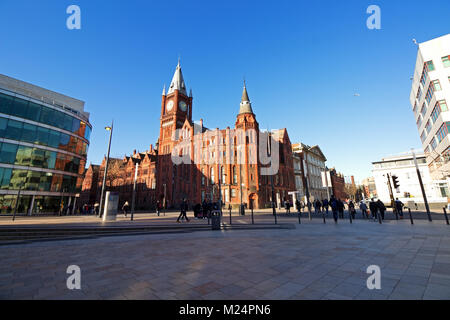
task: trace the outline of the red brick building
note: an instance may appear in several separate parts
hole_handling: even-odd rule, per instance
[[[218,201],[220,193],[223,203],[237,207],[241,202],[255,208],[270,207],[272,196],[272,179],[275,199],[289,199],[288,192],[295,190],[295,186],[291,143],[286,129],[272,131],[270,144],[267,132],[261,132],[250,102],[245,84],[243,90],[239,111],[233,128],[210,130],[203,126],[203,120],[194,123],[192,119],[192,107],[193,103],[192,90],[188,96],[180,65],[178,63],[168,91],[164,87],[161,102],[160,131],[156,149],[151,148],[144,153],[134,153],[129,157],[125,157],[119,167],[120,175],[107,182],[107,189],[119,190],[121,203],[127,200],[131,204],[135,167],[139,163],[137,196],[136,206],[145,209],[153,208],[157,199],[168,207],[178,207],[184,197],[192,204],[204,201]],[[101,183],[105,159],[99,169],[98,182],[98,194],[101,189]],[[273,152],[272,158],[268,156],[269,144]],[[274,169],[273,175],[267,175],[270,166]]]
[[[345,178],[342,174],[337,172],[333,167],[331,170],[330,168],[330,172],[332,187],[332,192],[334,196],[338,199],[343,200],[347,199],[348,197],[347,193],[345,191]]]

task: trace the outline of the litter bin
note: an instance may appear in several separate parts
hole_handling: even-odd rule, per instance
[[[212,230],[220,230],[221,228],[221,213],[219,210],[215,210],[211,212],[211,220]]]

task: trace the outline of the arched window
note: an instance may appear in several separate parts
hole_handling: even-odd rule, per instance
[[[237,184],[237,177],[236,166],[233,166],[233,184]]]
[[[201,173],[202,173],[201,182],[202,186],[206,185],[205,184],[205,172],[204,168],[202,168]]]
[[[214,167],[211,167],[210,172],[210,178],[211,184],[214,184],[215,178],[214,171]]]

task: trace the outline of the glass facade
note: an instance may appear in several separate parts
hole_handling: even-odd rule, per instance
[[[67,207],[74,203],[76,194],[80,192],[87,154],[91,130],[91,125],[73,110],[57,106],[55,108],[19,97],[14,93],[2,92],[0,94],[0,214],[11,214],[16,210],[18,214],[59,213],[60,208]],[[21,191],[20,198],[16,195]]]

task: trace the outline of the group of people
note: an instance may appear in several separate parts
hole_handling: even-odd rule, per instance
[[[354,220],[357,212],[356,209],[356,203],[351,200],[347,202],[337,198],[333,194],[330,199],[331,200],[325,199],[321,200],[317,199],[311,203],[309,202],[305,205],[302,201],[296,200],[297,212],[302,213],[306,206],[311,213],[314,207],[314,214],[324,214],[328,215],[330,207],[332,212],[335,222],[344,218],[345,205],[347,205],[349,213]],[[369,203],[369,208],[363,200],[359,204],[359,208],[363,217],[366,218],[378,219],[378,213],[383,221],[385,217],[386,207],[382,201],[378,199],[376,202],[373,197]],[[404,204],[397,198],[394,203],[394,210],[403,220],[403,210]],[[286,214],[290,214],[290,205],[289,201],[285,201]]]

